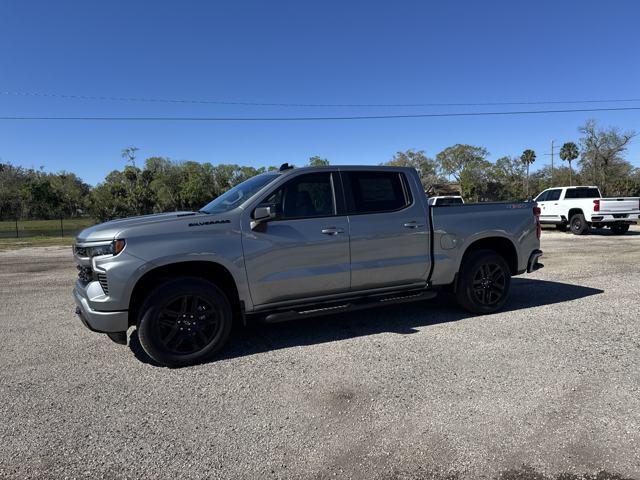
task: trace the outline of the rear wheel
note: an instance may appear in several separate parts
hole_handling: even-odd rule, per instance
[[[627,224],[612,224],[610,227],[613,234],[616,235],[624,235],[629,229],[629,225]]]
[[[589,227],[588,223],[587,223],[583,214],[576,214],[571,217],[570,226],[571,232],[576,235],[583,235],[588,231]]]
[[[492,313],[502,308],[508,297],[510,289],[511,273],[508,265],[504,258],[491,250],[479,250],[469,255],[464,261],[459,274],[456,295],[457,302],[465,309],[473,313],[484,314]]]
[[[222,291],[212,283],[196,278],[183,278],[165,282],[156,288],[149,296],[141,309],[137,326],[140,343],[147,354],[154,360],[163,365],[175,367],[198,363],[210,357],[222,348],[228,339],[232,324],[232,311],[228,300]]]

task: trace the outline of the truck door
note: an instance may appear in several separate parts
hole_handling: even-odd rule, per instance
[[[424,203],[412,198],[409,180],[403,172],[390,170],[381,171],[369,170],[342,170],[341,174],[344,186],[350,230],[351,274],[351,290],[359,290],[424,282],[427,277],[430,265],[429,246],[429,232],[427,214]]]
[[[544,223],[545,221],[549,222],[551,219],[548,217],[546,200],[548,195],[549,190],[545,190],[537,196],[534,200],[538,205],[541,211],[540,216],[540,221]]]
[[[242,238],[245,264],[252,300],[255,305],[312,297],[349,291],[349,224],[343,208],[344,201],[337,170],[295,176],[269,193],[261,200],[260,205],[273,206],[278,216],[254,229],[250,228],[251,212],[247,212],[243,224]]]
[[[556,222],[561,222],[561,216],[563,213],[563,207],[559,201],[563,189],[557,189],[551,189],[547,191],[547,193],[544,204],[545,204],[545,208],[542,212],[543,215],[548,216],[549,220]]]

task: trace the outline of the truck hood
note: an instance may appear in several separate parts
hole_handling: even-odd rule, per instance
[[[180,212],[173,212],[132,217],[105,222],[88,228],[79,233],[77,237],[78,242],[85,242],[108,241],[113,240],[118,233],[127,228],[134,227],[161,222],[173,221],[180,218],[191,219],[207,216],[206,214],[202,214],[195,212],[184,211]]]

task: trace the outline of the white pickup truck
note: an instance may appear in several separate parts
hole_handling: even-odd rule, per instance
[[[608,227],[614,234],[621,235],[627,232],[630,225],[636,223],[640,218],[640,198],[636,197],[610,198],[603,198],[597,186],[576,186],[574,187],[558,187],[545,190],[534,199],[541,210],[540,219],[541,224],[555,224],[557,229],[565,231],[568,225],[572,233],[578,235],[586,234],[591,227],[599,228]]]

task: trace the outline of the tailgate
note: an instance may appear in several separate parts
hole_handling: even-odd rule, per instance
[[[606,198],[600,199],[600,213],[614,212],[615,213],[621,212],[628,213],[637,213],[640,209],[639,198],[628,197],[626,198]]]

